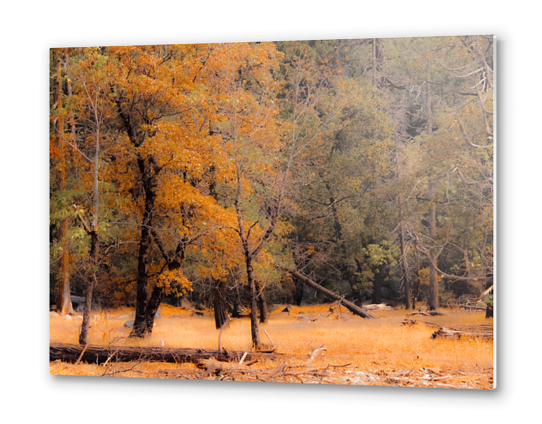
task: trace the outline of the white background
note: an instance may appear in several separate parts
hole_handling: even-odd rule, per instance
[[[0,366],[1,398],[0,419],[4,422],[35,422],[74,421],[79,423],[125,421],[176,421],[233,423],[300,422],[314,423],[350,420],[357,422],[468,422],[538,422],[540,386],[540,326],[533,325],[540,319],[540,212],[538,208],[540,173],[541,69],[540,44],[536,38],[539,27],[539,13],[530,7],[536,2],[442,1],[359,1],[309,2],[277,1],[265,3],[250,1],[160,2],[71,1],[5,2],[2,7],[0,86],[1,139],[0,276],[1,287]],[[447,35],[494,34],[498,36],[499,129],[498,134],[498,325],[498,389],[491,392],[385,388],[314,386],[61,377],[50,377],[48,370],[48,48],[68,46],[212,42]]]

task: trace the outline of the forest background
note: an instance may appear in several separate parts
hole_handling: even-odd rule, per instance
[[[528,140],[532,140],[528,134],[524,134],[524,129],[520,124],[519,126],[520,121],[518,120],[519,106],[522,102],[515,96],[522,92],[526,94],[530,90],[520,90],[520,87],[524,87],[527,82],[523,79],[519,77],[519,73],[512,71],[517,68],[514,68],[510,71],[512,76],[517,76],[517,78],[511,78],[511,86],[518,89],[514,90],[508,90],[512,87],[507,87],[505,83],[503,98],[509,97],[509,105],[504,105],[502,106],[506,112],[510,112],[511,122],[517,123],[515,131],[517,131],[518,137],[513,138],[517,140],[515,144],[521,146],[521,143],[526,143]],[[511,264],[516,265],[514,271],[517,275],[514,281],[521,281],[525,286],[526,291],[530,290],[529,281],[531,281],[525,273],[525,263],[535,263],[535,256],[534,258],[535,250],[528,243],[523,245],[526,247],[520,251],[511,251],[507,252],[507,246],[501,246],[505,254],[509,253],[508,257],[512,259],[510,259]],[[518,168],[517,171],[517,175],[507,174],[508,181],[514,182],[519,180],[519,176],[524,176],[524,181],[531,181],[531,176],[526,174],[534,171],[536,167],[533,162],[536,157],[536,146],[529,146],[529,150],[533,153],[532,155],[522,156],[521,168],[520,163],[516,158],[522,150],[525,153],[527,146],[522,146],[523,148],[519,148],[516,150],[508,150],[504,145],[503,150],[506,154]],[[470,399],[465,398],[461,398],[461,394],[452,395],[462,400],[468,410],[470,404],[475,409],[481,403],[487,405],[487,411],[485,412],[491,416],[493,414],[508,408],[514,400],[512,396],[504,389],[503,389],[501,400],[501,404],[497,405],[489,400],[496,397],[483,396],[469,404]],[[522,44],[519,40],[519,36],[512,36],[508,30],[506,25],[502,24],[500,28],[503,33],[504,31],[505,45],[506,48],[506,36],[509,36],[517,50],[509,51],[508,50],[511,60],[503,64],[505,70],[507,70],[506,66],[516,66],[512,64],[520,63],[519,58],[525,51],[525,44]],[[512,225],[516,226],[516,227],[511,228],[518,231],[512,231],[506,228],[505,229],[505,235],[503,238],[509,237],[510,244],[515,241],[514,245],[520,245],[520,244],[515,237],[521,234],[527,234],[529,231],[522,231],[517,226],[526,225],[530,221],[529,217],[534,215],[532,215],[535,208],[526,207],[522,210],[522,214],[525,218],[521,220],[517,219]],[[498,32],[499,28],[496,30],[490,25],[492,17],[491,12],[485,20],[480,18],[484,14],[477,14],[473,13],[471,17],[470,14],[466,22],[472,22],[472,28],[462,28],[466,31],[460,31],[459,33],[470,33],[476,32],[476,23],[481,22],[482,27],[485,22],[484,32],[490,33],[495,31],[499,36]],[[364,36],[380,35],[375,32],[377,29],[373,27],[373,32],[368,31],[372,28],[368,23],[365,26],[367,32],[364,35],[354,31],[355,26],[352,22],[351,25],[346,26],[351,29],[341,34],[339,28],[327,38],[358,38]],[[46,205],[46,193],[42,193],[34,189],[34,191],[31,190],[32,185],[30,183],[28,193],[35,193],[35,196],[29,195],[28,206],[21,209],[17,209],[17,214],[24,216],[23,214],[29,214],[31,210],[35,210],[36,199],[43,199],[43,204]],[[402,35],[432,35],[441,33],[442,28],[446,29],[446,26],[442,24],[434,26],[432,31],[428,34],[418,33],[420,32],[405,34],[410,31],[403,26],[402,27],[400,22],[396,22],[396,28],[404,28],[404,32],[400,33],[396,33],[395,30],[383,34],[383,36],[390,37]],[[276,34],[277,28],[271,29],[267,32],[258,32],[255,30],[250,34],[256,34],[255,36],[245,37],[237,37],[232,33],[232,39],[208,39],[208,41],[232,41],[241,38],[248,40],[252,40],[260,38],[263,39],[278,39],[270,35],[275,31]],[[517,192],[511,193],[511,201],[505,205],[504,214],[508,213],[506,207],[511,208],[511,212],[517,212],[520,205],[519,198],[522,197],[530,201],[530,197],[525,195],[526,192],[519,189]],[[149,33],[149,39],[144,39],[145,32],[141,33],[137,37],[134,33],[134,39],[128,39],[117,36],[116,44],[131,44],[139,42],[137,41],[146,42],[150,41],[160,43],[158,42],[164,41],[151,36]],[[37,168],[42,170],[40,175],[46,182],[47,176],[45,157],[47,156],[47,151],[42,151],[44,157],[40,160],[38,157],[37,152],[39,152],[39,148],[37,148],[34,164],[38,165]],[[36,79],[35,76],[40,74],[34,69],[35,74],[25,74],[29,77],[22,77],[27,84],[42,84],[42,91],[46,92],[48,82],[42,79],[41,83],[39,78]],[[509,349],[511,349],[510,353],[506,355],[510,359],[515,356],[516,357],[518,347],[513,347],[521,345],[521,343],[512,343],[515,341],[519,342],[519,340],[522,335],[521,330],[514,335],[510,335],[510,339],[512,342]],[[518,388],[523,387],[529,387],[525,380],[521,376],[521,374],[515,373],[514,377],[510,376],[507,379],[510,385]],[[435,410],[444,405],[445,401],[445,396],[441,394],[432,394],[425,392],[424,397],[426,400],[428,395],[435,400],[435,405],[429,408],[436,408]],[[332,391],[328,390],[320,393],[327,395],[327,397],[331,396],[335,402],[343,402],[350,403],[359,396],[352,397],[349,395],[345,395],[345,391],[341,389],[341,398],[347,398],[340,401],[332,395]],[[512,304],[511,308],[515,308],[513,305],[520,305],[524,300],[520,298],[520,294],[511,290],[507,292],[503,289]],[[296,33],[288,32],[287,36],[283,37],[284,39],[307,38],[323,38],[320,36],[316,36],[317,30],[313,27],[312,31],[315,36],[311,37],[309,33],[308,36],[299,37]],[[212,393],[217,394],[221,391],[219,387],[211,388],[209,386],[195,385],[203,393],[207,394]],[[519,322],[513,315],[511,312],[508,316],[508,321],[503,322],[503,327],[508,328],[507,326],[515,325],[515,327],[520,328]],[[107,384],[104,382],[101,383],[97,382],[91,383],[87,381],[78,383],[74,383],[86,387],[90,384],[97,388],[99,385],[101,391],[106,390]],[[280,388],[280,390],[271,388],[272,389],[261,389],[264,394],[272,393],[274,397],[278,397],[280,399],[281,395],[280,394],[283,390],[287,391],[293,389],[286,389]],[[521,122],[528,120],[533,112],[530,107],[522,108]],[[47,266],[45,266],[47,262],[45,258],[39,272],[38,272],[32,277],[33,281],[37,281],[42,278],[41,273],[46,272]],[[16,251],[21,252],[28,248],[28,238],[25,238],[23,244],[16,244],[17,248],[10,248],[10,251]],[[187,42],[206,41],[205,35],[202,33],[198,39],[190,39],[189,37],[185,37],[182,41]],[[52,384],[56,389],[61,391],[64,390],[68,391],[70,390],[67,385],[63,385],[64,389],[56,383],[52,383],[49,381],[48,383],[44,383],[45,385]],[[119,384],[128,392],[132,391],[131,386],[134,382],[126,382],[122,383],[114,383]],[[42,244],[46,245],[47,235],[42,232],[44,230],[37,229],[34,234],[43,234]],[[22,168],[15,168],[18,170],[11,173],[21,176],[21,181],[27,182],[22,174],[23,170]],[[44,210],[41,224],[47,222],[47,214],[46,207],[42,206]],[[386,395],[400,403],[399,398],[390,393],[390,390],[386,390]],[[45,117],[48,113],[44,105],[40,113],[34,115]],[[28,261],[27,255],[25,255],[25,265],[21,265],[18,269],[28,269],[27,261]],[[530,353],[536,351],[533,349],[524,349],[527,361]],[[405,397],[412,402],[416,402],[412,394],[406,394]],[[363,395],[367,397],[373,397],[371,391],[365,390],[364,391]],[[42,326],[41,330],[44,334],[43,340],[46,340],[46,326]],[[47,59],[42,53],[41,60],[44,65],[42,66],[46,66]],[[458,33],[456,29],[457,28],[448,27],[449,29],[448,33]],[[505,267],[503,274],[510,277],[509,268]],[[9,280],[16,281],[15,275],[8,273]],[[157,388],[153,383],[147,383],[144,387],[150,387]],[[59,45],[64,43],[57,43],[57,40],[53,40],[49,39],[50,43]],[[4,258],[14,258],[15,262],[15,256],[6,254],[5,253]],[[528,310],[522,312],[526,318],[530,315]],[[21,221],[10,217],[9,222],[19,222]],[[516,27],[517,32],[521,35],[523,28]],[[17,188],[17,192],[24,192],[26,191],[19,186]],[[34,139],[39,139],[40,135],[36,130]],[[520,255],[523,262],[523,267],[519,262],[519,255]],[[232,401],[227,399],[223,405],[229,404]],[[173,38],[169,39],[170,36],[166,34],[168,38],[166,41],[174,41]],[[261,405],[265,405],[266,400],[261,399]],[[533,59],[528,55],[524,54],[522,57]],[[48,298],[44,291],[42,293],[44,299]],[[312,393],[317,399],[321,396],[318,394]],[[74,43],[72,44],[89,44],[88,42]],[[41,57],[38,53],[35,55],[29,55],[33,57]],[[529,105],[530,100],[527,99],[524,104]],[[16,242],[21,243],[23,239],[19,238]],[[307,26],[304,32],[310,32],[307,28],[311,26]],[[41,307],[44,312],[47,309],[42,305]],[[170,384],[169,388],[175,391],[175,389]],[[46,247],[42,255],[46,256]],[[288,405],[288,400],[284,398],[284,402]],[[306,400],[309,404],[315,400]],[[91,36],[89,32],[85,41]],[[35,284],[35,287],[37,291],[39,284]],[[17,125],[16,128],[22,128],[22,125]],[[47,126],[42,125],[41,129],[43,130]],[[244,389],[240,387],[240,392],[236,393],[241,393]],[[13,106],[10,104],[10,110],[13,110]],[[7,290],[12,290],[12,284]],[[509,106],[510,104],[518,107],[517,108]],[[524,346],[530,342],[526,341],[523,345]],[[35,107],[32,105],[27,105],[27,107]],[[320,29],[322,25],[318,24],[317,25]],[[8,212],[11,213],[15,213],[15,210]],[[515,214],[518,219],[520,214]],[[277,18],[277,22],[281,22],[280,19]],[[103,44],[107,44],[105,38]],[[32,222],[29,218],[26,222]],[[19,335],[12,337],[21,337],[20,333]],[[139,390],[143,388],[143,386],[139,386]],[[47,45],[44,50],[51,46]],[[33,68],[27,67],[30,71]],[[35,129],[28,129],[32,132]],[[248,32],[250,30],[250,26],[247,29]],[[36,147],[40,144],[36,142]],[[7,190],[12,190],[9,186]],[[519,311],[513,309],[515,313]],[[32,325],[27,327],[31,329]],[[317,18],[314,23],[318,22]],[[23,110],[22,106],[19,110]],[[31,164],[29,168],[33,168]],[[506,180],[503,184],[507,184]],[[44,192],[48,192],[46,188]],[[38,224],[35,228],[39,228]],[[8,167],[8,170],[13,169]],[[111,384],[111,381],[106,383]],[[381,393],[381,390],[376,392]],[[58,36],[61,37],[60,32]],[[43,104],[47,103],[45,100]],[[136,388],[134,392],[137,393]],[[318,34],[321,34],[321,30]],[[529,37],[525,37],[526,40]],[[29,51],[33,51],[31,48]],[[513,60],[517,58],[519,60]],[[29,75],[35,75],[32,77]],[[21,231],[19,227],[18,231]],[[8,268],[14,268],[12,266]],[[446,395],[450,397],[450,394]],[[257,36],[259,33],[260,37]],[[18,288],[20,291],[20,286]],[[506,312],[504,316],[506,317]],[[325,35],[325,33],[321,35]],[[31,275],[32,271],[30,271]]]

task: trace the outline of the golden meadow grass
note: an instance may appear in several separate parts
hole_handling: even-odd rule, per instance
[[[278,352],[296,355],[308,359],[311,352],[323,345],[326,349],[323,356],[317,359],[313,364],[350,364],[350,369],[380,371],[384,372],[427,368],[436,372],[455,373],[477,373],[480,369],[493,369],[493,341],[476,338],[464,338],[459,340],[431,338],[434,328],[424,325],[424,321],[444,325],[482,323],[493,322],[481,313],[466,313],[456,310],[441,310],[447,315],[432,317],[412,316],[418,323],[413,326],[400,325],[407,315],[407,310],[372,311],[381,319],[375,320],[364,319],[349,314],[347,319],[337,319],[334,315],[324,318],[329,312],[330,305],[295,307],[291,314],[280,312],[285,306],[279,307],[270,316],[269,322],[260,326],[261,337]],[[219,332],[215,327],[212,311],[207,311],[204,317],[190,315],[189,311],[163,304],[152,335],[143,339],[129,338],[130,329],[123,324],[132,317],[133,310],[126,308],[96,314],[101,316],[91,321],[90,344],[125,346],[161,346],[179,348],[217,349]],[[234,319],[224,330],[221,339],[222,347],[228,350],[251,351],[250,321],[246,319]],[[53,316],[50,321],[50,341],[77,344],[81,319],[68,320]],[[51,374],[92,375],[103,375],[107,370],[102,365],[51,363]],[[153,364],[147,363],[138,365],[138,371],[123,372],[119,375],[139,377],[158,369],[185,368],[194,368],[194,364]],[[268,363],[258,366],[270,368],[277,365]],[[313,322],[306,318],[322,317]],[[491,388],[492,381],[488,381],[486,388]],[[116,318],[124,315],[130,316],[122,319]]]

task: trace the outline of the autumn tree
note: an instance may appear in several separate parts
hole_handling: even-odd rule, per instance
[[[60,49],[52,49],[51,54],[51,66],[52,76],[51,81],[52,101],[51,108],[52,128],[50,154],[52,161],[52,171],[56,181],[56,195],[65,193],[68,167],[67,148],[63,140],[65,129],[64,96],[65,75],[62,70],[65,66],[65,53]],[[63,199],[59,199],[62,203],[60,210],[55,210],[52,204],[51,215],[54,220],[58,215],[59,221],[57,236],[60,252],[60,262],[57,280],[57,291],[56,302],[57,310],[61,315],[74,314],[70,294],[70,272],[69,249],[67,240],[68,236],[68,223],[69,219],[66,215],[66,205]]]

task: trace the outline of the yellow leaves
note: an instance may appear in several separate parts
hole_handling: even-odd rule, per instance
[[[429,267],[419,269],[418,273],[420,284],[429,285],[430,281],[430,271]],[[437,274],[437,282],[441,282],[442,280],[442,275]]]
[[[181,269],[166,270],[157,277],[157,283],[156,283],[158,287],[164,287],[166,295],[174,294],[179,296],[189,291],[192,291],[192,284],[184,275]]]

